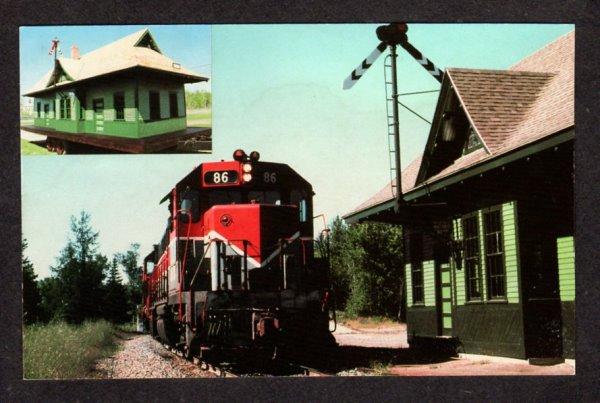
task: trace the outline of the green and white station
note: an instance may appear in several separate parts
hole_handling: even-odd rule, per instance
[[[53,68],[45,75],[24,95],[34,98],[34,125],[25,128],[39,133],[77,141],[89,135],[112,145],[111,140],[133,140],[122,144],[135,144],[135,141],[172,133],[182,133],[186,131],[186,112],[184,84],[209,80],[187,69],[163,54],[148,29],[144,29],[81,56],[77,48],[71,48],[71,58],[58,57],[55,61]]]

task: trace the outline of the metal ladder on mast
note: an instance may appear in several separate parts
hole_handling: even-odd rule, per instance
[[[392,194],[395,199],[397,194],[396,183],[395,179],[398,174],[398,167],[396,167],[394,135],[394,130],[395,118],[393,114],[393,103],[398,101],[393,96],[393,82],[391,81],[392,71],[391,56],[389,53],[384,60],[384,78],[385,84],[386,104],[387,126],[388,152],[390,171],[390,178]]]

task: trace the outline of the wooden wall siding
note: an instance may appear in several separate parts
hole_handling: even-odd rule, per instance
[[[561,301],[575,301],[575,257],[574,240],[573,236],[568,236],[566,237],[557,238],[557,249],[558,263],[559,279],[560,295]]]
[[[453,327],[453,335],[457,336],[462,344],[465,353],[498,355],[519,358],[525,358],[525,350],[523,340],[522,309],[520,304],[479,304],[469,304],[457,307],[455,313]]]
[[[34,99],[34,111],[38,100],[42,102],[41,117],[34,118],[34,126],[51,127],[59,131],[70,133],[98,133],[128,138],[143,138],[160,134],[185,130],[187,126],[186,118],[184,85],[180,83],[169,83],[145,80],[139,82],[139,110],[135,104],[136,82],[132,79],[123,79],[113,84],[99,83],[85,90],[84,120],[80,120],[79,111],[79,102],[73,92],[69,93],[71,100],[71,119],[68,121],[64,119],[58,119],[59,115],[53,111],[60,110],[60,97],[57,93],[53,97]],[[149,118],[149,91],[159,91],[161,121],[146,122]],[[123,92],[125,98],[124,119],[116,121],[116,112],[114,108],[114,96],[115,92]],[[94,119],[93,100],[99,98],[103,99],[104,106],[102,125],[96,125]],[[169,95],[172,91],[177,93],[178,117],[170,119]],[[49,117],[51,120],[46,124],[43,108],[46,103],[50,105]]]
[[[459,271],[453,259],[451,259],[451,263],[453,268],[454,278],[455,292],[456,296],[455,305],[464,305],[466,300],[465,291],[465,282],[464,267],[464,263]],[[453,231],[452,233],[456,240],[462,240],[462,231],[461,218],[453,219]]]
[[[516,200],[502,204],[503,233],[506,279],[507,300],[511,303],[519,303],[520,296],[519,283],[519,262],[518,249],[517,226],[517,218],[516,213],[517,205]]]
[[[480,260],[479,258],[480,266],[480,272],[481,290],[483,298],[487,300],[487,280],[486,263],[485,240],[484,224],[483,211],[479,209],[477,213],[478,221],[478,234],[480,246]]]
[[[423,261],[423,275],[424,297],[424,306],[436,306],[436,294],[435,271],[435,260]]]
[[[412,280],[411,265],[412,264],[408,263],[405,266],[405,272],[406,294],[406,302],[408,307],[412,306],[413,304],[412,287]]]

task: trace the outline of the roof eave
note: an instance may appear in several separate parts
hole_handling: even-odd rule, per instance
[[[489,158],[465,168],[436,179],[430,182],[426,181],[404,193],[403,197],[405,201],[410,201],[426,195],[443,188],[480,174],[490,170],[531,155],[535,153],[558,145],[574,139],[574,127],[572,126],[563,130],[537,140],[505,153]],[[341,217],[350,224],[357,222],[382,211],[390,209],[394,206],[395,199],[390,199],[343,216]]]
[[[137,65],[90,77],[87,77],[83,79],[67,82],[63,84],[56,85],[39,90],[26,93],[22,95],[30,97],[51,92],[60,88],[66,88],[83,83],[91,81],[95,79],[102,78],[115,74],[131,70],[138,69],[149,70],[173,76],[186,77],[185,83],[194,83],[208,81],[209,78],[201,76],[175,72],[169,72],[164,70],[149,68],[149,67]]]

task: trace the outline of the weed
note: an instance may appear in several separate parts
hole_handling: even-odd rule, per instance
[[[71,325],[60,322],[45,324],[36,324],[24,327],[23,354],[24,376],[27,379],[51,379],[84,378],[89,376],[97,360],[111,355],[117,349],[113,335],[114,330],[113,325],[105,321],[86,322],[81,325]]]

